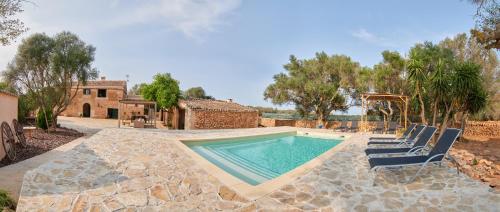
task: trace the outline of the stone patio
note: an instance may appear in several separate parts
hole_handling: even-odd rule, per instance
[[[115,211],[120,210],[135,211],[211,211],[215,210],[264,211],[286,210],[291,211],[307,210],[320,211],[424,211],[496,211],[500,206],[500,194],[481,182],[473,180],[463,174],[457,175],[456,170],[445,165],[428,168],[412,184],[399,183],[416,172],[416,168],[408,168],[392,171],[381,170],[374,178],[374,173],[370,173],[367,159],[363,152],[368,138],[371,134],[354,134],[344,142],[349,142],[323,164],[314,168],[288,185],[255,200],[250,200],[230,189],[209,174],[175,144],[180,139],[196,139],[251,135],[289,131],[295,128],[280,127],[276,128],[243,129],[239,130],[175,131],[122,129],[105,129],[88,138],[80,144],[51,161],[25,174],[17,211]],[[318,131],[332,133],[326,130],[300,129],[302,131]]]

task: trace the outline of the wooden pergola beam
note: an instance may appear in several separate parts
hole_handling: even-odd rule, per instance
[[[383,93],[364,93],[366,94],[361,94],[362,106],[362,112],[361,121],[364,122],[368,122],[367,114],[368,110],[368,102],[373,101],[388,101],[397,102],[401,103],[403,107],[404,119],[404,127],[406,130],[408,123],[407,115],[408,109],[408,96],[404,95],[393,94]],[[401,114],[400,114],[400,120],[401,118]]]

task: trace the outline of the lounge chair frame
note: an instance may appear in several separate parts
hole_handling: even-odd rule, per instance
[[[403,168],[403,167],[419,165],[421,166],[413,177],[412,177],[405,183],[409,183],[414,181],[418,176],[423,169],[429,164],[439,164],[440,167],[442,165],[442,161],[447,157],[449,151],[453,145],[457,140],[457,139],[460,135],[461,130],[459,130],[459,131],[455,137],[454,137],[453,141],[446,151],[445,153],[442,153],[431,156],[424,162],[420,163],[403,164],[393,165],[383,165],[374,167],[370,170],[374,173],[373,179],[375,180],[375,175],[377,171],[378,170],[382,168]],[[441,160],[437,161],[432,161],[434,158],[442,156],[444,157]],[[375,185],[375,182],[372,183]]]

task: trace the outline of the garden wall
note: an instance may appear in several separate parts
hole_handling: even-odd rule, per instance
[[[468,121],[465,130],[464,135],[469,136],[494,137],[500,137],[500,121]],[[315,120],[285,120],[266,118],[260,118],[260,125],[267,127],[289,126],[293,127],[310,128],[316,128],[317,124]],[[332,129],[338,127],[341,123],[338,121],[329,121],[326,126],[327,129]],[[375,126],[376,122],[368,122],[368,128],[372,128]],[[348,126],[350,126],[351,122],[348,122]]]
[[[17,119],[18,113],[18,97],[12,94],[0,90],[0,124],[3,122],[7,122],[11,128],[13,134],[14,134],[12,122],[13,119]],[[0,144],[0,160],[4,158],[5,154],[4,148]]]
[[[466,136],[472,136],[491,137],[500,137],[500,121],[468,121],[465,129],[464,134]]]
[[[185,129],[222,129],[245,128],[254,128],[258,126],[258,111],[246,112],[218,111],[193,110],[189,110],[186,116],[186,122]]]
[[[315,120],[286,120],[280,119],[264,118],[260,118],[260,125],[266,127],[272,127],[287,126],[305,128],[316,128],[317,126],[317,121]],[[333,129],[339,127],[341,123],[340,121],[328,121],[326,124],[326,128],[329,129]],[[375,122],[368,122],[368,126],[371,127],[375,126]],[[350,126],[352,122],[348,121],[348,126]],[[360,126],[361,128],[361,123]]]

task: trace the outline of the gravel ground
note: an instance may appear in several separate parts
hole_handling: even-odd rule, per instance
[[[84,134],[74,130],[65,128],[58,128],[55,132],[51,132],[50,134],[38,129],[33,131],[30,137],[26,134],[27,142],[27,147],[24,148],[19,145],[17,146],[16,151],[17,155],[15,161],[10,161],[5,157],[0,163],[0,167],[1,167],[16,163],[46,152],[58,147],[62,145],[70,142],[80,137],[84,136]]]
[[[460,141],[454,144],[454,148],[449,152],[457,161],[460,166],[460,170],[471,177],[488,183],[490,186],[500,190],[500,138],[466,137],[464,141]]]

